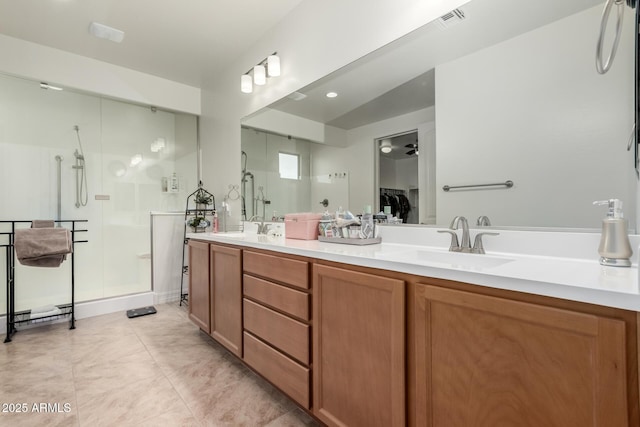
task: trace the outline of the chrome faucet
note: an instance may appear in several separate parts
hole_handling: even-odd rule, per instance
[[[257,230],[257,234],[267,234],[269,230],[270,224],[265,224],[265,221],[263,216],[253,215],[249,220],[249,222],[260,220],[260,223],[256,222],[253,224],[257,225],[258,229]]]
[[[451,243],[448,251],[457,252],[483,254],[485,253],[482,241],[482,235],[499,235],[499,233],[485,232],[478,233],[475,238],[473,247],[471,247],[470,240],[470,236],[467,218],[461,216],[455,216],[449,227],[449,230],[438,230],[438,232],[451,234]],[[459,243],[456,231],[461,226],[462,230],[462,235],[461,242]]]
[[[457,230],[461,224],[462,230],[462,237],[461,242],[459,246],[459,252],[471,252],[470,238],[469,231],[468,223],[467,219],[463,216],[456,216],[452,221],[449,227],[452,230]]]
[[[270,200],[267,200],[265,196],[263,191],[264,187],[258,187],[259,192],[259,196],[255,200],[262,203],[262,216],[260,217],[256,215],[252,216],[250,220],[251,221],[258,218],[262,218],[260,223],[255,223],[258,227],[257,234],[267,234],[269,231],[270,224],[265,224],[265,216],[266,204],[270,204]]]
[[[476,223],[477,226],[491,226],[491,222],[487,215],[483,215],[481,216],[479,216]]]

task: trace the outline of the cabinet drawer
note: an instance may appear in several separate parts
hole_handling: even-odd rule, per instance
[[[309,320],[309,294],[282,286],[268,281],[244,274],[244,295],[259,301],[265,304],[304,320]]]
[[[310,409],[310,400],[309,369],[302,366],[291,359],[245,332],[244,335],[244,361],[289,396],[305,408]]]
[[[243,267],[244,271],[303,289],[309,289],[309,284],[308,276],[309,274],[309,267],[308,262],[296,260],[254,252],[244,250]]]
[[[244,328],[304,364],[309,366],[309,326],[246,299],[244,299]]]

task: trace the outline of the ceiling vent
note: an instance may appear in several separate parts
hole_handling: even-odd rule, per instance
[[[299,92],[294,92],[290,94],[286,97],[288,98],[295,101],[299,101],[307,97],[308,96],[304,94]]]
[[[437,22],[441,28],[445,29],[457,24],[461,22],[466,19],[465,14],[461,9],[455,9],[440,17]]]

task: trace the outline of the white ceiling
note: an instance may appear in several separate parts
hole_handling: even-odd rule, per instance
[[[154,75],[197,87],[205,87],[208,80],[227,64],[237,59],[303,0],[190,0],[181,2],[170,0],[0,0],[0,33]],[[89,34],[88,28],[92,20],[125,31],[124,41],[119,44],[94,37]]]

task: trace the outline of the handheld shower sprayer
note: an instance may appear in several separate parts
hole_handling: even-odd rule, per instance
[[[74,153],[75,163],[71,168],[75,170],[76,180],[76,200],[75,204],[76,208],[80,208],[82,206],[86,206],[88,202],[88,191],[86,171],[85,160],[79,130],[79,126],[75,124],[74,129],[78,138],[79,150],[77,148]]]

